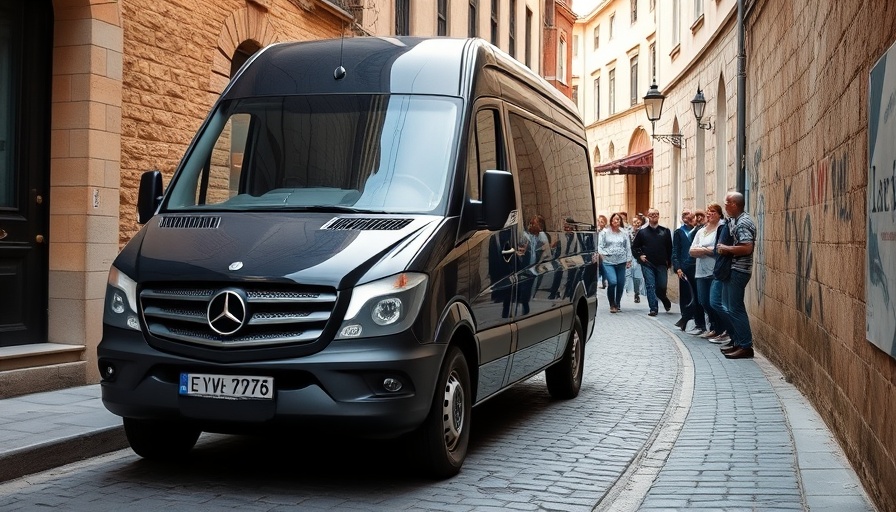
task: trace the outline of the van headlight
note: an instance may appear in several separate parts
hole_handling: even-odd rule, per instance
[[[425,294],[427,278],[425,274],[406,272],[358,286],[353,290],[351,300],[336,339],[347,339],[380,336],[398,333],[409,328],[419,313]]]
[[[122,328],[127,328],[135,330],[141,330],[137,313],[136,298],[136,282],[112,265],[110,269],[108,278],[104,311],[103,323]]]

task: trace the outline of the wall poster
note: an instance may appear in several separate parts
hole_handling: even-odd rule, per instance
[[[870,74],[869,95],[869,126],[868,133],[869,161],[867,192],[866,286],[866,339],[896,359],[896,44],[894,44],[873,67]]]

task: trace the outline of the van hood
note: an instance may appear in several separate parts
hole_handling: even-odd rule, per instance
[[[159,214],[152,219],[116,259],[115,266],[139,282],[211,282],[291,281],[302,284],[330,286],[341,289],[405,270],[444,218],[437,216],[412,215],[335,215],[331,213],[259,212],[224,212],[212,214]]]

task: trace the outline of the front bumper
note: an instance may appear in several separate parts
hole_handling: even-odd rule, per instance
[[[215,363],[162,352],[148,345],[141,333],[104,325],[103,339],[97,348],[100,371],[104,378],[101,384],[103,404],[115,415],[134,418],[188,421],[207,431],[222,432],[245,432],[282,426],[343,431],[361,436],[392,437],[411,431],[421,424],[429,411],[439,370],[447,347],[441,344],[419,344],[409,332],[387,337],[332,342],[324,350],[308,356],[274,360],[228,363]],[[178,395],[179,375],[183,372],[231,375],[273,376],[274,380],[274,396],[272,400],[231,400]],[[397,378],[404,384],[399,392],[388,392],[382,385],[385,378]],[[110,376],[106,370],[110,365],[114,368]]]

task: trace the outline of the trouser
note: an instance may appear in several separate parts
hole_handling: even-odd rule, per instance
[[[666,293],[668,278],[668,268],[664,265],[655,265],[646,263],[642,265],[642,271],[644,279],[648,303],[650,311],[658,311],[658,300],[662,300],[665,304],[668,300]]]
[[[709,330],[713,331],[719,334],[724,330],[719,324],[718,317],[718,313],[711,303],[710,299],[711,293],[711,289],[715,280],[712,276],[696,278],[696,283],[697,299],[704,310],[709,320]]]
[[[718,326],[716,332],[720,334],[724,331],[730,335],[732,331],[729,314],[723,299],[723,294],[724,282],[719,280],[713,279],[710,290],[710,302],[711,308],[717,313],[717,322]]]
[[[695,267],[690,266],[682,268],[686,279],[679,279],[680,291],[680,306],[682,317],[685,323],[690,320],[693,319],[697,328],[705,330],[706,326],[705,316],[705,312],[696,295],[696,286]]]
[[[745,273],[732,269],[729,279],[723,282],[722,291],[722,301],[727,313],[730,329],[728,333],[731,337],[732,344],[744,348],[752,348],[752,334],[744,301],[746,287],[751,277],[751,273]]]
[[[625,279],[626,263],[614,264],[602,263],[603,274],[608,283],[607,290],[607,296],[611,307],[619,307],[621,299],[623,295],[625,283]]]

